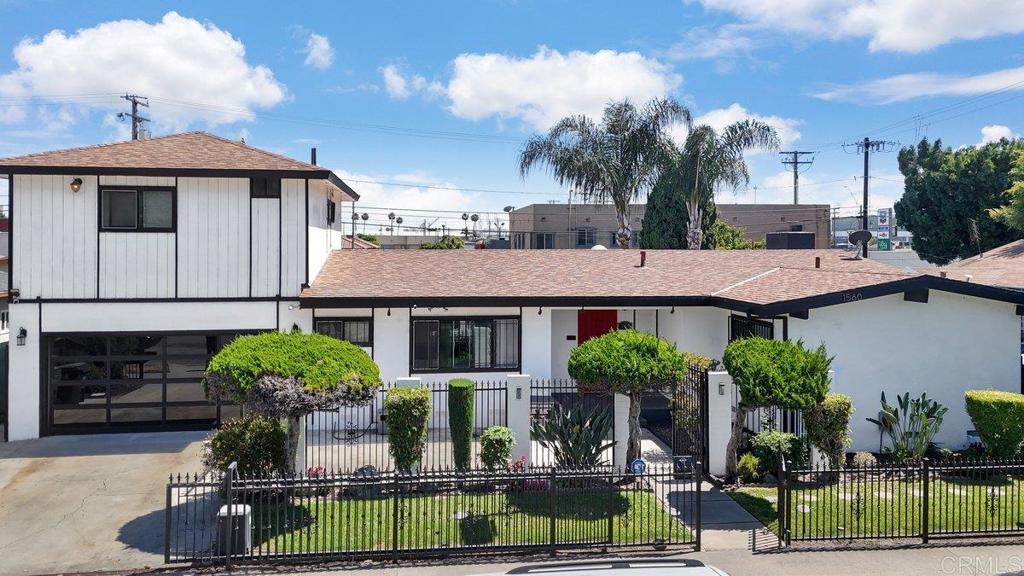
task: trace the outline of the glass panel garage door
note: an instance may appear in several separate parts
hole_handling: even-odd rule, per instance
[[[237,334],[233,333],[198,334],[90,335],[68,334],[47,336],[45,366],[48,392],[45,429],[48,434],[83,433],[133,429],[173,429],[208,428],[239,414],[238,407],[207,402],[201,381],[210,358]]]

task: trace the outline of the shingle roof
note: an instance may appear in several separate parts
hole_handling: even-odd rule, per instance
[[[966,280],[966,275],[971,275],[971,282],[997,286],[1024,289],[1024,240],[1020,240],[986,251],[981,255],[961,260],[942,269],[947,273],[947,277],[958,280]]]
[[[640,250],[463,250],[441,251],[334,250],[319,275],[301,295],[304,305],[343,305],[347,302],[440,302],[446,299],[509,303],[567,299],[655,301],[665,303],[684,300],[724,302],[731,301],[760,306],[912,280],[917,277],[880,262],[853,258],[846,252],[835,250],[776,250],[720,251],[648,250],[645,267],[640,267]]]
[[[0,172],[5,167],[14,172],[45,172],[66,173],[94,171],[105,173],[135,174],[159,171],[163,174],[206,172],[225,172],[238,173],[263,171],[292,175],[298,177],[327,179],[354,198],[358,198],[354,191],[329,170],[208,133],[197,131],[147,139],[37,153],[0,159]]]

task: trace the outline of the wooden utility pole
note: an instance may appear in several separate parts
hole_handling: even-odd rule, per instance
[[[799,204],[799,169],[801,165],[809,165],[813,163],[813,157],[809,160],[800,160],[800,156],[814,154],[814,152],[806,151],[795,151],[784,151],[779,153],[784,157],[782,164],[792,166],[793,174],[793,204]],[[792,159],[785,158],[791,155]]]
[[[140,115],[138,110],[140,106],[145,107],[149,107],[148,98],[141,96],[130,94],[126,94],[120,97],[132,104],[132,110],[130,114],[122,113],[118,113],[118,118],[122,120],[130,117],[132,125],[132,140],[138,140],[142,131],[142,122],[149,122],[150,120]]]

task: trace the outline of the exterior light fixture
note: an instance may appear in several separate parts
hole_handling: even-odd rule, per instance
[[[391,309],[392,308],[388,307],[387,312],[387,316],[390,317],[391,315]]]
[[[538,315],[542,315],[542,308],[540,307],[538,307],[537,313]]]
[[[674,314],[675,312],[675,308],[673,305],[670,310],[670,314]]]
[[[71,182],[69,186],[72,192],[75,193],[79,192],[83,183],[81,178],[75,177]]]
[[[718,392],[720,396],[724,396],[725,394],[725,384],[724,382],[720,382],[719,384],[718,382]]]
[[[17,346],[24,346],[27,336],[27,328],[21,327],[18,332],[17,337]]]

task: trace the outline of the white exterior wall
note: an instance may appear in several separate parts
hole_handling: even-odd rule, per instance
[[[145,233],[101,232],[99,236],[100,250],[100,298],[173,298],[175,294],[175,233]]]
[[[343,230],[344,223],[343,204],[338,193],[324,181],[311,180],[309,184],[309,204],[308,208],[309,236],[309,279],[311,283],[324,265],[331,250],[341,248],[344,235]],[[327,223],[327,203],[329,199],[336,202],[336,218],[333,224]]]
[[[928,303],[906,302],[900,294],[812,310],[808,320],[789,319],[790,339],[802,338],[808,347],[824,342],[830,354],[835,355],[833,366],[836,376],[832,389],[850,396],[856,409],[851,424],[854,442],[851,450],[877,451],[879,447],[879,430],[864,418],[875,417],[880,408],[880,393],[884,390],[890,403],[894,405],[897,395],[909,391],[912,397],[926,392],[949,409],[937,440],[947,447],[958,448],[965,444],[967,430],[974,428],[964,408],[964,393],[966,389],[992,388],[1020,392],[1020,319],[1015,313],[1014,305],[931,290]]]
[[[249,296],[250,222],[249,206],[250,186],[247,178],[179,178],[177,195],[178,297],[185,298],[216,297],[245,297]],[[252,235],[256,236],[260,228],[254,228]],[[276,235],[277,223],[275,219],[273,229]]]

